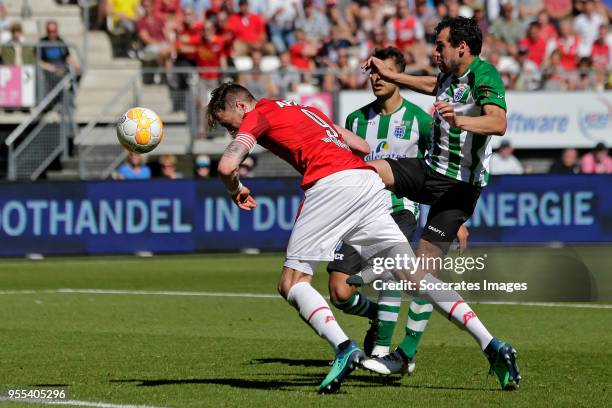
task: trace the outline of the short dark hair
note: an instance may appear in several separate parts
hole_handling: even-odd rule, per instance
[[[373,57],[383,60],[389,59],[393,59],[400,73],[404,71],[406,67],[406,63],[405,58],[402,52],[398,48],[394,47],[388,47],[384,48],[378,48],[374,50]]]
[[[459,17],[446,18],[438,24],[435,30],[437,35],[446,28],[450,28],[449,35],[450,44],[454,47],[459,47],[460,42],[464,41],[470,49],[470,53],[473,55],[478,55],[481,53],[482,45],[482,33],[475,19],[458,16]]]
[[[213,128],[217,121],[215,116],[217,112],[225,110],[228,106],[233,104],[238,99],[242,99],[246,101],[253,101],[255,99],[248,89],[238,84],[227,82],[222,84],[211,92],[211,97],[207,109],[207,120],[209,127]]]

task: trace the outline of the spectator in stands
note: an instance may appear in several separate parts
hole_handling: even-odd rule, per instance
[[[543,39],[547,41],[550,39],[558,39],[558,32],[556,26],[551,22],[550,17],[547,11],[544,9],[537,13],[537,21],[540,26],[540,35]]]
[[[211,7],[211,3],[210,0],[181,0],[181,6],[184,11],[187,8],[191,8],[195,13],[198,19],[202,19],[205,15],[205,11]]]
[[[272,97],[284,99],[289,92],[296,92],[298,84],[300,80],[300,75],[296,68],[291,65],[291,60],[289,52],[286,51],[279,54],[280,64],[279,68],[273,71],[271,75],[271,78],[274,89]]]
[[[486,17],[485,8],[483,2],[475,1],[472,5],[473,10],[474,14],[473,17],[477,22],[478,26],[483,34],[484,38],[482,39],[486,39],[490,29],[490,24]],[[431,31],[433,32],[432,40],[427,41],[432,44],[435,43],[435,31]],[[426,26],[426,36],[430,35],[429,30]],[[432,26],[435,28],[435,25]]]
[[[513,14],[513,5],[511,0],[502,0],[502,18],[494,21],[490,27],[489,34],[495,38],[502,41],[508,53],[515,54],[518,43],[524,35],[525,30],[520,22],[516,20]]]
[[[607,22],[607,18],[596,12],[594,0],[582,0],[583,12],[576,17],[574,21],[575,30],[581,38],[581,42],[578,49],[578,53],[580,57],[585,57],[591,55],[592,46],[598,36],[598,32],[600,25]]]
[[[328,66],[332,66],[338,63],[339,50],[349,48],[353,45],[348,39],[343,36],[341,27],[336,25],[331,27],[331,36],[329,40],[323,44],[323,46],[319,52],[319,54],[322,59],[324,65]]]
[[[222,75],[221,70],[227,69],[227,59],[224,40],[221,36],[217,34],[215,24],[208,19],[204,24],[204,28],[201,40],[196,50],[196,64],[199,69],[198,100],[197,102],[199,115],[198,138],[206,138],[206,133],[205,106],[207,105],[211,91],[218,86],[219,81]]]
[[[346,18],[343,17],[343,13],[340,8],[337,1],[327,1],[325,15],[329,22],[331,27],[337,27],[340,37],[345,38],[352,42],[352,37],[354,30],[351,30],[350,26],[347,23]]]
[[[356,89],[359,87],[358,78],[355,67],[351,67],[349,64],[349,56],[347,48],[340,48],[338,51],[337,63],[330,63],[324,76],[323,89],[328,92],[333,92],[341,90]]]
[[[298,15],[298,10],[302,9],[302,0],[267,0],[267,24],[270,35],[270,39],[275,48],[276,52],[279,53],[286,51],[294,41],[293,30],[295,21]]]
[[[411,13],[407,3],[404,1],[400,0],[396,2],[397,14],[387,22],[386,28],[388,41],[393,42],[396,47],[404,52],[411,51],[424,52],[422,45],[424,37],[424,31],[423,26],[418,18]]]
[[[309,40],[301,29],[296,29],[294,33],[296,40],[289,50],[292,65],[301,71],[308,71],[314,69],[315,67],[314,59],[318,52],[317,46]]]
[[[544,0],[544,6],[547,11],[552,19],[556,20],[560,20],[566,17],[571,14],[573,5],[573,0]]]
[[[144,46],[140,57],[145,61],[156,61],[159,66],[166,69],[168,81],[171,82],[171,76],[168,74],[174,64],[172,59],[174,50],[173,44],[167,36],[165,21],[155,13],[155,6],[152,0],[143,0],[144,15],[138,21],[136,26],[138,37]]]
[[[592,151],[584,155],[581,160],[581,167],[582,173],[589,174],[612,174],[612,159],[609,155],[607,146],[603,143],[599,142]]]
[[[183,11],[183,20],[176,35],[175,47],[176,51],[176,59],[174,63],[174,67],[187,68],[192,68],[197,66],[197,51],[198,47],[202,41],[203,33],[203,23],[198,19],[194,10],[190,7],[186,7]],[[189,86],[188,80],[189,78],[189,73],[177,73],[177,94],[175,98],[175,111],[183,109],[184,95]]]
[[[248,89],[256,99],[268,98],[275,94],[275,87],[271,79],[270,73],[266,72],[262,72],[261,68],[262,54],[260,51],[252,51],[251,56],[253,64],[252,68],[250,72],[241,73],[238,78],[238,83]]]
[[[268,54],[274,54],[274,47],[269,44],[267,39],[265,23],[261,16],[250,12],[248,0],[239,0],[239,12],[232,15],[228,18],[226,25],[226,29],[233,37],[233,46],[234,54],[238,56],[250,55],[254,50]]]
[[[522,19],[532,17],[538,15],[538,20],[541,24],[545,24],[540,19],[539,13],[543,10],[545,10],[544,5],[544,0],[516,0],[515,3],[518,9],[518,14]]]
[[[523,174],[523,167],[519,160],[513,155],[513,149],[508,140],[503,140],[498,148],[497,152],[492,154],[490,160],[490,174],[494,175],[517,174]]]
[[[125,162],[118,168],[115,174],[115,179],[121,180],[150,179],[151,177],[151,171],[150,166],[146,165],[144,156],[138,154],[133,152],[129,152]]]
[[[45,93],[49,92],[70,70],[79,78],[80,74],[80,65],[70,52],[68,47],[59,34],[59,29],[56,21],[51,20],[46,23],[46,29],[47,35],[39,40],[42,42],[40,51],[41,55],[40,67],[43,69],[45,82]]]
[[[183,178],[183,174],[177,171],[177,160],[176,156],[171,154],[161,155],[158,161],[160,169],[161,175],[160,173],[161,178],[172,179],[178,179]]]
[[[570,18],[565,18],[559,22],[559,37],[555,39],[549,39],[547,47],[547,54],[550,55],[554,50],[558,50],[561,55],[561,62],[564,68],[570,71],[576,69],[578,58],[578,47],[580,43],[580,37],[574,33],[573,20]]]
[[[256,161],[254,157],[255,156],[247,156],[244,161],[240,164],[238,172],[241,179],[242,178],[250,178],[254,177],[253,173],[253,169],[256,165]]]
[[[109,33],[113,35],[118,35],[126,33],[135,33],[136,29],[136,24],[138,17],[141,0],[105,0],[101,2],[100,11],[106,21],[106,26]]]
[[[523,47],[519,47],[517,59],[520,69],[520,71],[514,83],[514,89],[522,91],[532,91],[540,88],[542,76],[541,72],[536,64],[528,58],[528,49]]]
[[[195,174],[196,178],[201,179],[207,179],[210,177],[211,163],[211,158],[207,155],[203,154],[197,156],[195,162]]]
[[[570,72],[566,71],[562,64],[561,54],[559,50],[554,50],[548,59],[547,66],[542,71],[542,89],[549,91],[571,90],[575,87],[575,83]]]
[[[528,57],[533,62],[539,67],[541,67],[543,61],[546,53],[547,44],[547,40],[541,36],[541,27],[539,22],[535,21],[529,24],[526,37],[520,40],[519,47],[527,49]]]
[[[11,39],[0,48],[0,64],[11,65],[36,65],[36,56],[34,47],[24,45],[22,27],[19,22],[13,22],[10,27]]]
[[[554,174],[580,174],[580,166],[578,162],[578,151],[573,148],[568,148],[563,150],[561,157],[554,162],[552,164],[549,169],[549,173]]]
[[[609,42],[610,38],[608,32],[608,23],[604,23],[599,26],[598,38],[594,42],[592,46],[591,57],[593,64],[593,68],[600,70],[605,70],[610,67],[611,58],[611,54],[612,48]]]
[[[330,29],[330,25],[326,16],[314,7],[313,0],[304,0],[304,9],[303,14],[296,20],[295,25],[296,29],[300,29],[309,40],[317,43],[321,42],[323,38],[329,35]]]
[[[584,57],[579,60],[577,67],[577,76],[575,85],[573,89],[580,90],[594,90],[597,86],[596,81],[596,77],[594,73],[592,61],[590,57]]]
[[[181,0],[155,0],[155,13],[165,21],[166,21],[170,18],[175,18],[178,27],[182,24],[183,14],[183,9],[181,4]]]
[[[249,7],[250,11],[256,14],[263,16],[268,9],[268,0],[249,0]],[[240,1],[238,0],[217,0],[217,1],[226,3],[228,9],[231,9],[231,11],[239,9],[239,5]]]

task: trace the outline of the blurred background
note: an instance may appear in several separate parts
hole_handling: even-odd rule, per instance
[[[483,57],[497,66],[508,90],[508,134],[494,140],[495,152],[491,161],[492,180],[471,222],[474,242],[612,242],[612,159],[607,151],[612,142],[612,41],[610,0],[359,0],[77,0],[0,0],[0,180],[0,236],[11,239],[0,254],[162,251],[229,250],[253,248],[283,250],[301,194],[295,170],[261,148],[241,166],[242,177],[252,177],[262,207],[254,214],[238,214],[215,179],[217,161],[230,139],[222,129],[207,129],[202,117],[211,90],[222,81],[234,80],[248,87],[257,97],[284,98],[316,106],[342,125],[351,111],[373,101],[367,74],[359,68],[376,47],[396,46],[405,53],[410,74],[438,74],[430,58],[436,25],[443,17],[459,15],[476,18],[484,34]],[[164,121],[165,141],[148,156],[129,155],[116,141],[114,124],[118,116],[134,105],[154,109]],[[431,112],[433,98],[404,91],[404,96]],[[174,234],[179,239],[169,242],[158,238]],[[140,179],[127,185],[114,180]],[[71,238],[60,242],[58,236]]]

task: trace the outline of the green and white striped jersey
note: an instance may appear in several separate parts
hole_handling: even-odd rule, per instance
[[[417,157],[421,158],[425,156],[430,143],[432,117],[418,106],[402,98],[402,105],[394,112],[387,115],[381,115],[373,102],[353,112],[347,117],[345,127],[366,140],[370,146],[371,152],[365,157],[366,161],[389,158]],[[395,212],[407,209],[413,213],[417,219],[419,208],[417,204],[405,198],[400,198],[390,192],[390,211]]]
[[[487,184],[489,177],[489,161],[492,150],[490,141],[491,137],[461,130],[460,128],[452,128],[436,111],[434,115],[432,144],[426,159],[427,164],[435,171],[448,177],[470,183],[482,187]],[[506,110],[505,91],[503,83],[497,69],[490,63],[476,56],[463,75],[459,77],[449,74],[438,74],[436,101],[445,101],[452,105],[457,115],[471,116],[475,117],[482,115],[482,107],[487,104],[494,104]]]

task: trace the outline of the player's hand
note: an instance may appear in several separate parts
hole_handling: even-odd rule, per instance
[[[451,105],[444,101],[437,101],[433,104],[435,108],[442,118],[448,122],[450,126],[454,128],[459,127],[457,124],[457,116],[454,109]]]
[[[462,224],[459,229],[457,233],[457,238],[459,245],[459,254],[462,256],[467,248],[469,233],[469,231],[466,226]]]
[[[361,67],[364,72],[368,70],[372,73],[378,73],[383,80],[389,81],[393,73],[390,69],[386,67],[383,61],[375,57],[370,57]]]
[[[258,206],[256,201],[251,195],[250,191],[247,187],[243,186],[242,187],[239,193],[232,197],[232,199],[241,210],[250,211]]]

